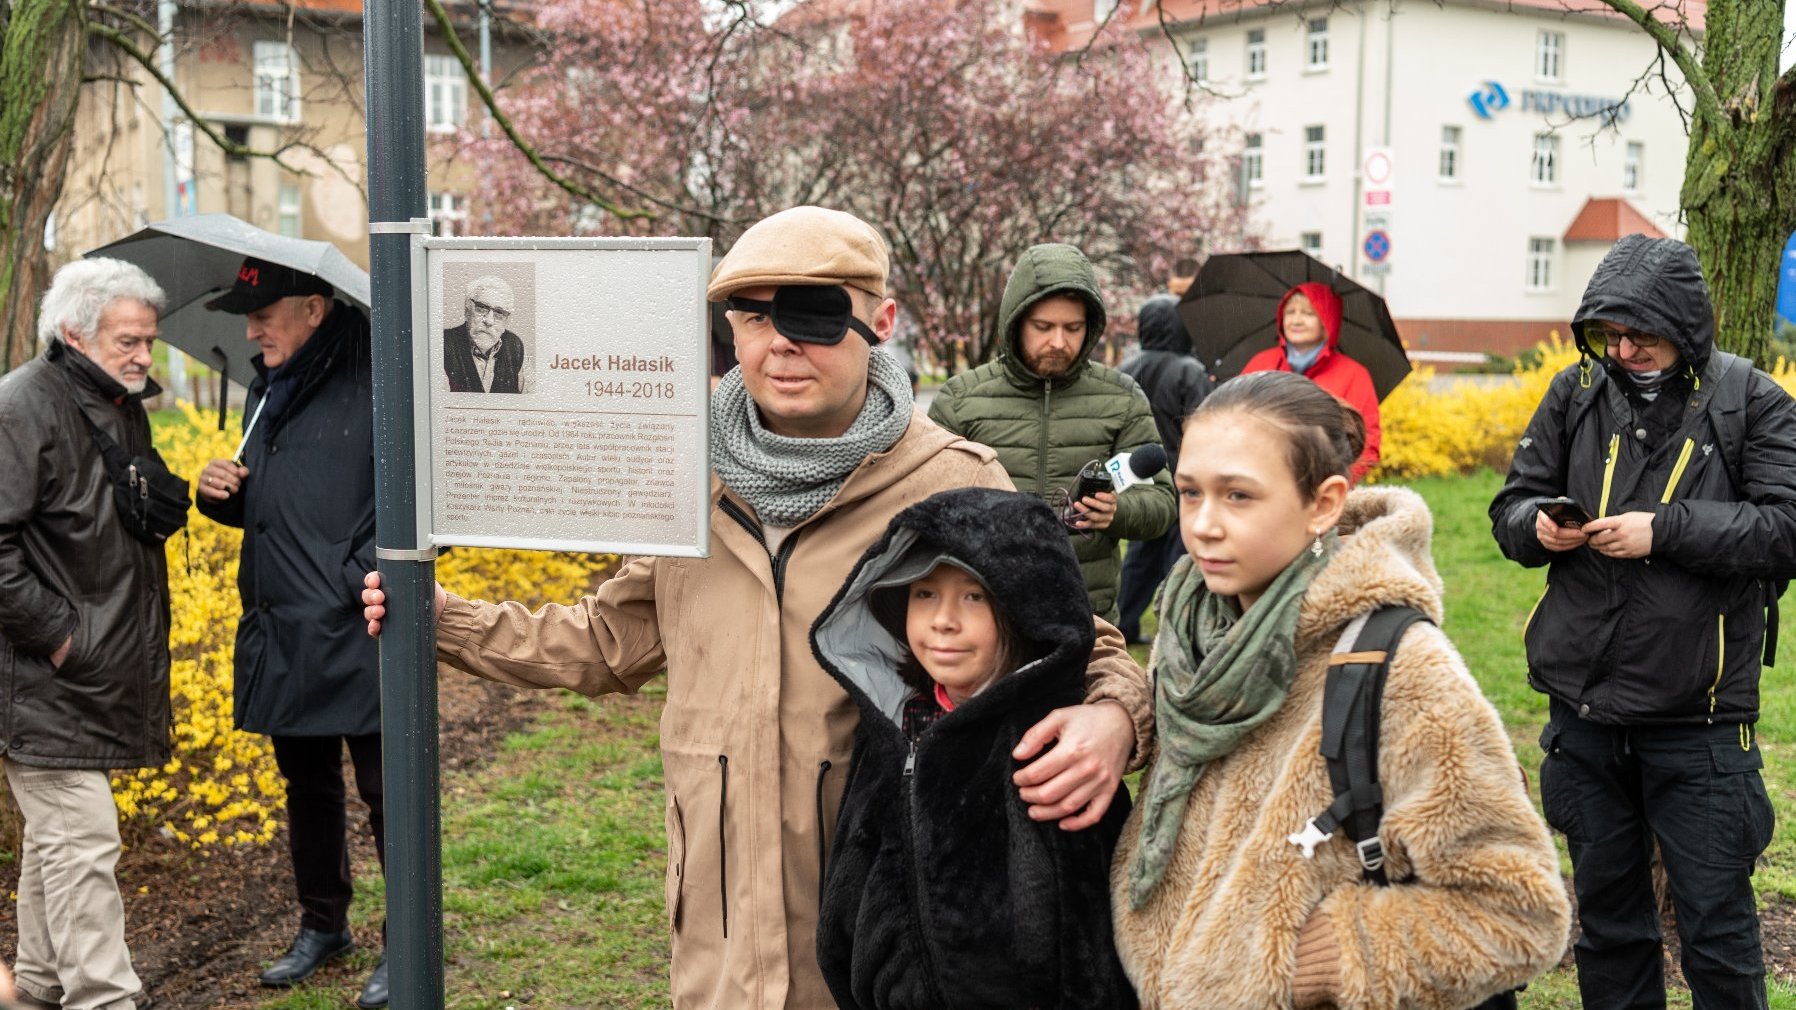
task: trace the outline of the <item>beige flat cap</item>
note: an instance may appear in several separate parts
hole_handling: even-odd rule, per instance
[[[708,301],[721,301],[740,289],[763,286],[840,284],[855,287],[881,298],[885,297],[890,258],[883,238],[873,226],[848,213],[815,206],[799,206],[771,215],[746,230],[715,269],[707,291]]]

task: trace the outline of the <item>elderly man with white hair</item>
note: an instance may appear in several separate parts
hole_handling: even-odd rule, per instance
[[[167,574],[163,540],[187,518],[186,482],[168,474],[154,448],[142,398],[160,392],[147,376],[165,294],[141,268],[115,259],[71,262],[56,273],[37,317],[41,355],[0,378],[0,554],[0,763],[24,817],[17,901],[19,998],[26,1006],[134,1010],[142,991],[125,942],[123,905],[114,872],[120,851],[118,814],[109,783],[111,770],[161,766],[171,756]],[[149,520],[133,495],[115,494],[151,471],[166,511]]]
[[[524,356],[524,343],[518,335],[507,328],[515,307],[511,285],[500,278],[488,275],[477,278],[468,285],[464,304],[465,320],[462,324],[444,331],[444,366],[451,392],[522,393],[520,374]]]

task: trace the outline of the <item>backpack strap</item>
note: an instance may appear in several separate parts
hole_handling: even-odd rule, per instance
[[[1330,806],[1307,823],[1304,830],[1287,838],[1302,849],[1306,858],[1313,856],[1314,848],[1341,830],[1354,842],[1365,879],[1379,886],[1388,885],[1382,846],[1377,833],[1383,810],[1383,794],[1378,778],[1378,749],[1384,686],[1390,662],[1403,635],[1412,624],[1429,619],[1415,608],[1396,606],[1382,608],[1356,620],[1342,637],[1342,646],[1351,638],[1351,648],[1337,647],[1330,660],[1324,691],[1321,748],[1334,796]]]
[[[1745,419],[1755,368],[1749,359],[1716,349],[1712,353],[1709,381],[1714,385],[1708,394],[1705,409],[1718,441],[1725,469],[1736,493],[1745,496],[1744,456],[1746,436]],[[1764,579],[1766,620],[1762,664],[1767,667],[1775,665],[1779,618],[1778,602],[1788,582]]]

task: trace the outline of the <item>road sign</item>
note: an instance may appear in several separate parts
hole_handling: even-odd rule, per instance
[[[1386,262],[1390,254],[1391,248],[1391,240],[1388,232],[1382,229],[1373,229],[1368,231],[1362,244],[1362,250],[1367,262],[1374,264],[1381,264]]]
[[[1362,162],[1361,173],[1365,207],[1389,208],[1393,202],[1394,164],[1392,149],[1386,147],[1375,147],[1367,150]]]

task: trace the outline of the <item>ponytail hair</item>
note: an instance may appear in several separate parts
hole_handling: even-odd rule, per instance
[[[1308,378],[1292,372],[1270,371],[1241,375],[1220,384],[1203,401],[1185,423],[1235,410],[1270,424],[1285,437],[1288,464],[1305,499],[1312,501],[1322,484],[1332,476],[1349,477],[1351,467],[1364,451],[1367,436],[1365,423],[1357,409],[1333,396]]]

